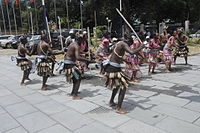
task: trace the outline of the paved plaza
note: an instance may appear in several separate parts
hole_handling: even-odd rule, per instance
[[[14,63],[10,61],[10,56],[0,56],[0,133],[200,133],[200,59],[200,55],[188,57],[190,65],[181,65],[185,62],[180,57],[176,66],[174,66],[174,72],[170,73],[164,73],[164,64],[158,65],[157,74],[151,76],[147,76],[147,66],[142,66],[141,83],[131,84],[128,90],[122,107],[130,112],[125,115],[116,114],[114,110],[107,105],[109,99],[112,91],[104,87],[105,78],[100,77],[97,70],[92,70],[87,73],[87,78],[82,83],[80,89],[80,95],[84,98],[81,100],[72,100],[69,95],[72,85],[65,82],[65,77],[56,73],[58,75],[47,80],[51,90],[47,91],[41,91],[41,78],[34,74],[29,77],[33,80],[25,87],[21,87],[20,84],[22,73],[19,68]]]

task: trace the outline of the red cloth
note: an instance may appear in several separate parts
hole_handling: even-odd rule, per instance
[[[4,0],[4,3],[7,4],[9,3],[9,0]]]
[[[34,3],[36,1],[34,0],[30,0],[31,3]]]
[[[20,0],[16,0],[16,5],[18,8],[20,1]]]

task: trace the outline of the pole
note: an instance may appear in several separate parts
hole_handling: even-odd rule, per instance
[[[94,13],[95,23],[95,27],[97,27],[97,13],[95,9]]]
[[[109,30],[111,34],[112,28],[112,22],[111,22],[109,27],[110,29]]]
[[[55,19],[56,25],[58,23],[57,20],[57,11],[56,4],[56,0],[54,0],[54,5],[55,15]]]
[[[52,42],[51,35],[50,36],[50,31],[48,23],[48,20],[46,16],[46,18],[47,30],[49,37],[50,42]],[[52,44],[51,43],[51,45],[52,45]]]
[[[4,30],[5,36],[7,33],[5,21],[5,16],[4,15],[2,3],[1,4],[1,8],[3,20]]]
[[[61,47],[63,51],[64,49],[63,43],[62,34],[61,21],[59,16],[58,15],[59,28],[60,33],[60,37]]]
[[[2,35],[2,30],[0,26],[0,35]]]
[[[28,25],[27,23],[28,27],[28,32],[30,32],[30,22],[29,13],[27,5],[26,4],[27,15],[27,19],[28,23],[27,21]]]
[[[120,13],[122,10],[122,0],[120,0]]]
[[[23,27],[23,24],[21,12],[21,3],[20,2],[22,1],[19,1],[19,7],[20,15],[21,27]]]
[[[32,31],[32,35],[34,35],[34,30],[33,21],[32,12],[30,12],[31,22]]]
[[[8,3],[6,5],[7,14],[8,16],[9,28],[10,36],[12,34],[11,27],[10,14],[9,15]]]
[[[88,45],[89,57],[90,61],[91,60],[91,56],[90,49],[91,44],[90,31],[89,27],[87,27],[88,39]]]
[[[66,4],[67,16],[67,24],[69,30],[69,11],[68,0],[66,0]]]
[[[16,36],[18,34],[17,27],[16,19],[15,10],[15,5],[13,3],[13,10],[14,20],[15,26],[15,30]]]
[[[126,23],[133,32],[137,38],[140,42],[142,45],[142,41],[141,40],[133,28],[130,24],[122,14],[116,7],[116,10]]]
[[[82,5],[82,0],[80,0],[80,7],[81,19],[81,29],[83,29],[83,18]]]
[[[34,3],[34,9],[35,15],[36,19],[35,17],[36,23],[36,30],[38,33],[39,27],[39,26],[38,22],[39,24],[38,19],[38,14],[36,8],[36,0]]]

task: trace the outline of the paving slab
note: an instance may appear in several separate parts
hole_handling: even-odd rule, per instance
[[[0,114],[6,113],[6,112],[0,105]]]
[[[26,101],[32,104],[36,104],[41,103],[47,101],[51,100],[50,99],[50,98],[44,96],[38,93],[36,93],[26,96],[23,97]]]
[[[200,116],[194,123],[194,124],[199,126],[200,128]]]
[[[28,131],[27,131],[22,127],[19,127],[15,128],[5,132],[3,133],[28,133]]]
[[[151,97],[150,100],[155,100],[160,101],[160,102],[169,104],[177,106],[183,106],[190,102],[190,100],[180,98],[172,96],[161,94],[159,94],[159,95]]]
[[[27,131],[28,129],[28,132],[32,133],[43,129],[48,128],[56,124],[56,122],[51,119],[46,115],[42,114],[44,113],[38,112],[34,112],[36,113],[29,114],[22,117],[17,118],[17,120]]]
[[[195,121],[196,119],[200,117],[200,113],[193,111],[180,107],[175,106],[167,104],[161,104],[157,106],[156,106],[151,109],[153,111],[158,112],[174,117],[184,121],[191,122],[191,123]]]
[[[140,90],[136,91],[130,91],[135,95],[136,95],[144,97],[150,97],[157,94],[157,92],[153,92],[144,90]]]
[[[7,95],[11,95],[12,93],[12,92],[6,89],[0,89],[0,97],[7,96]]]
[[[198,102],[192,102],[184,106],[186,108],[190,110],[191,110],[195,111],[200,112],[200,103]]]
[[[21,89],[13,90],[13,91],[16,95],[21,97],[26,96],[37,92],[27,87],[25,87]]]
[[[125,115],[121,115],[114,112],[114,109],[113,111],[105,108],[103,107],[101,107],[88,113],[87,116],[108,126],[113,128],[118,126],[126,122],[131,119],[131,118]]]
[[[138,107],[135,107],[132,111],[128,111],[130,112],[126,115],[134,119],[141,121],[150,125],[154,125],[162,120],[167,117],[167,115],[156,112],[149,110],[142,109]]]
[[[6,109],[12,116],[16,118],[21,116],[25,116],[24,115],[32,113],[38,111],[38,110],[31,105],[25,102],[21,102],[21,103],[14,104],[6,107]]]
[[[9,130],[20,126],[17,122],[17,121],[12,118],[9,114],[5,113],[4,114],[0,114],[0,132],[4,132]]]
[[[51,127],[38,132],[36,133],[73,133],[70,131],[66,128],[61,125],[55,125]]]
[[[75,133],[119,133],[119,132],[109,127],[99,123],[97,122],[95,122],[91,124],[83,127],[75,131]]]
[[[151,126],[147,124],[144,124],[144,123],[137,120],[132,119],[132,120],[129,121],[125,123],[119,127],[117,129],[122,133],[168,133],[164,131],[155,127]]]
[[[4,107],[10,105],[17,103],[19,103],[25,101],[21,98],[13,94],[9,95],[1,97],[0,98],[0,105]]]
[[[165,119],[156,125],[156,127],[160,128],[170,133],[199,133],[200,129],[200,127],[193,125],[193,124],[182,121],[181,120],[170,117],[169,117]]]
[[[50,115],[58,113],[68,109],[67,107],[57,102],[51,100],[51,101],[42,102],[42,103],[34,105],[39,109],[39,110],[48,115]]]
[[[62,112],[61,112],[57,114],[50,116],[54,119],[69,129],[73,131],[79,128],[80,128],[85,125],[91,124],[94,120],[91,119],[79,113],[72,110],[67,110]]]
[[[99,106],[90,102],[84,100],[84,99],[82,100],[73,100],[65,104],[66,106],[72,108],[77,111],[83,114],[95,109],[96,108],[100,107]]]

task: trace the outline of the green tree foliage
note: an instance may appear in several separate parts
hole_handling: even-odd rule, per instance
[[[153,23],[157,24],[164,21],[168,20],[169,22],[180,23],[184,23],[185,20],[190,20],[190,22],[200,22],[200,0],[122,0],[123,4],[123,13],[130,23],[133,24],[137,22],[145,24],[149,23]],[[121,23],[120,18],[115,9],[119,7],[119,0],[82,0],[84,4],[83,5],[83,21],[84,27],[94,27],[95,23],[94,10],[97,14],[97,25],[107,25],[106,17],[112,20],[113,24],[113,29],[118,29]],[[56,22],[54,1],[56,1],[56,15],[61,17],[62,23],[62,28],[67,28],[67,22],[71,23],[70,24],[70,28],[78,28],[80,24],[80,0],[68,0],[69,13],[69,17],[67,20],[66,0],[45,0],[46,7],[47,11],[47,16],[50,21]],[[33,14],[34,28],[37,29],[37,23],[39,24],[39,28],[42,29],[43,25],[42,11],[41,0],[36,0],[36,12],[34,9],[34,5],[30,3],[30,0],[21,0],[21,8],[22,24],[20,18],[20,13],[19,8],[15,7],[15,11],[17,19],[17,24],[20,29],[25,29],[30,32],[30,10]],[[12,8],[12,4],[9,4],[9,11],[12,25],[12,29],[14,29],[13,13]],[[3,9],[5,16],[7,28],[8,28],[8,21],[5,4],[3,4]],[[0,26],[3,27],[2,15],[0,12]]]

